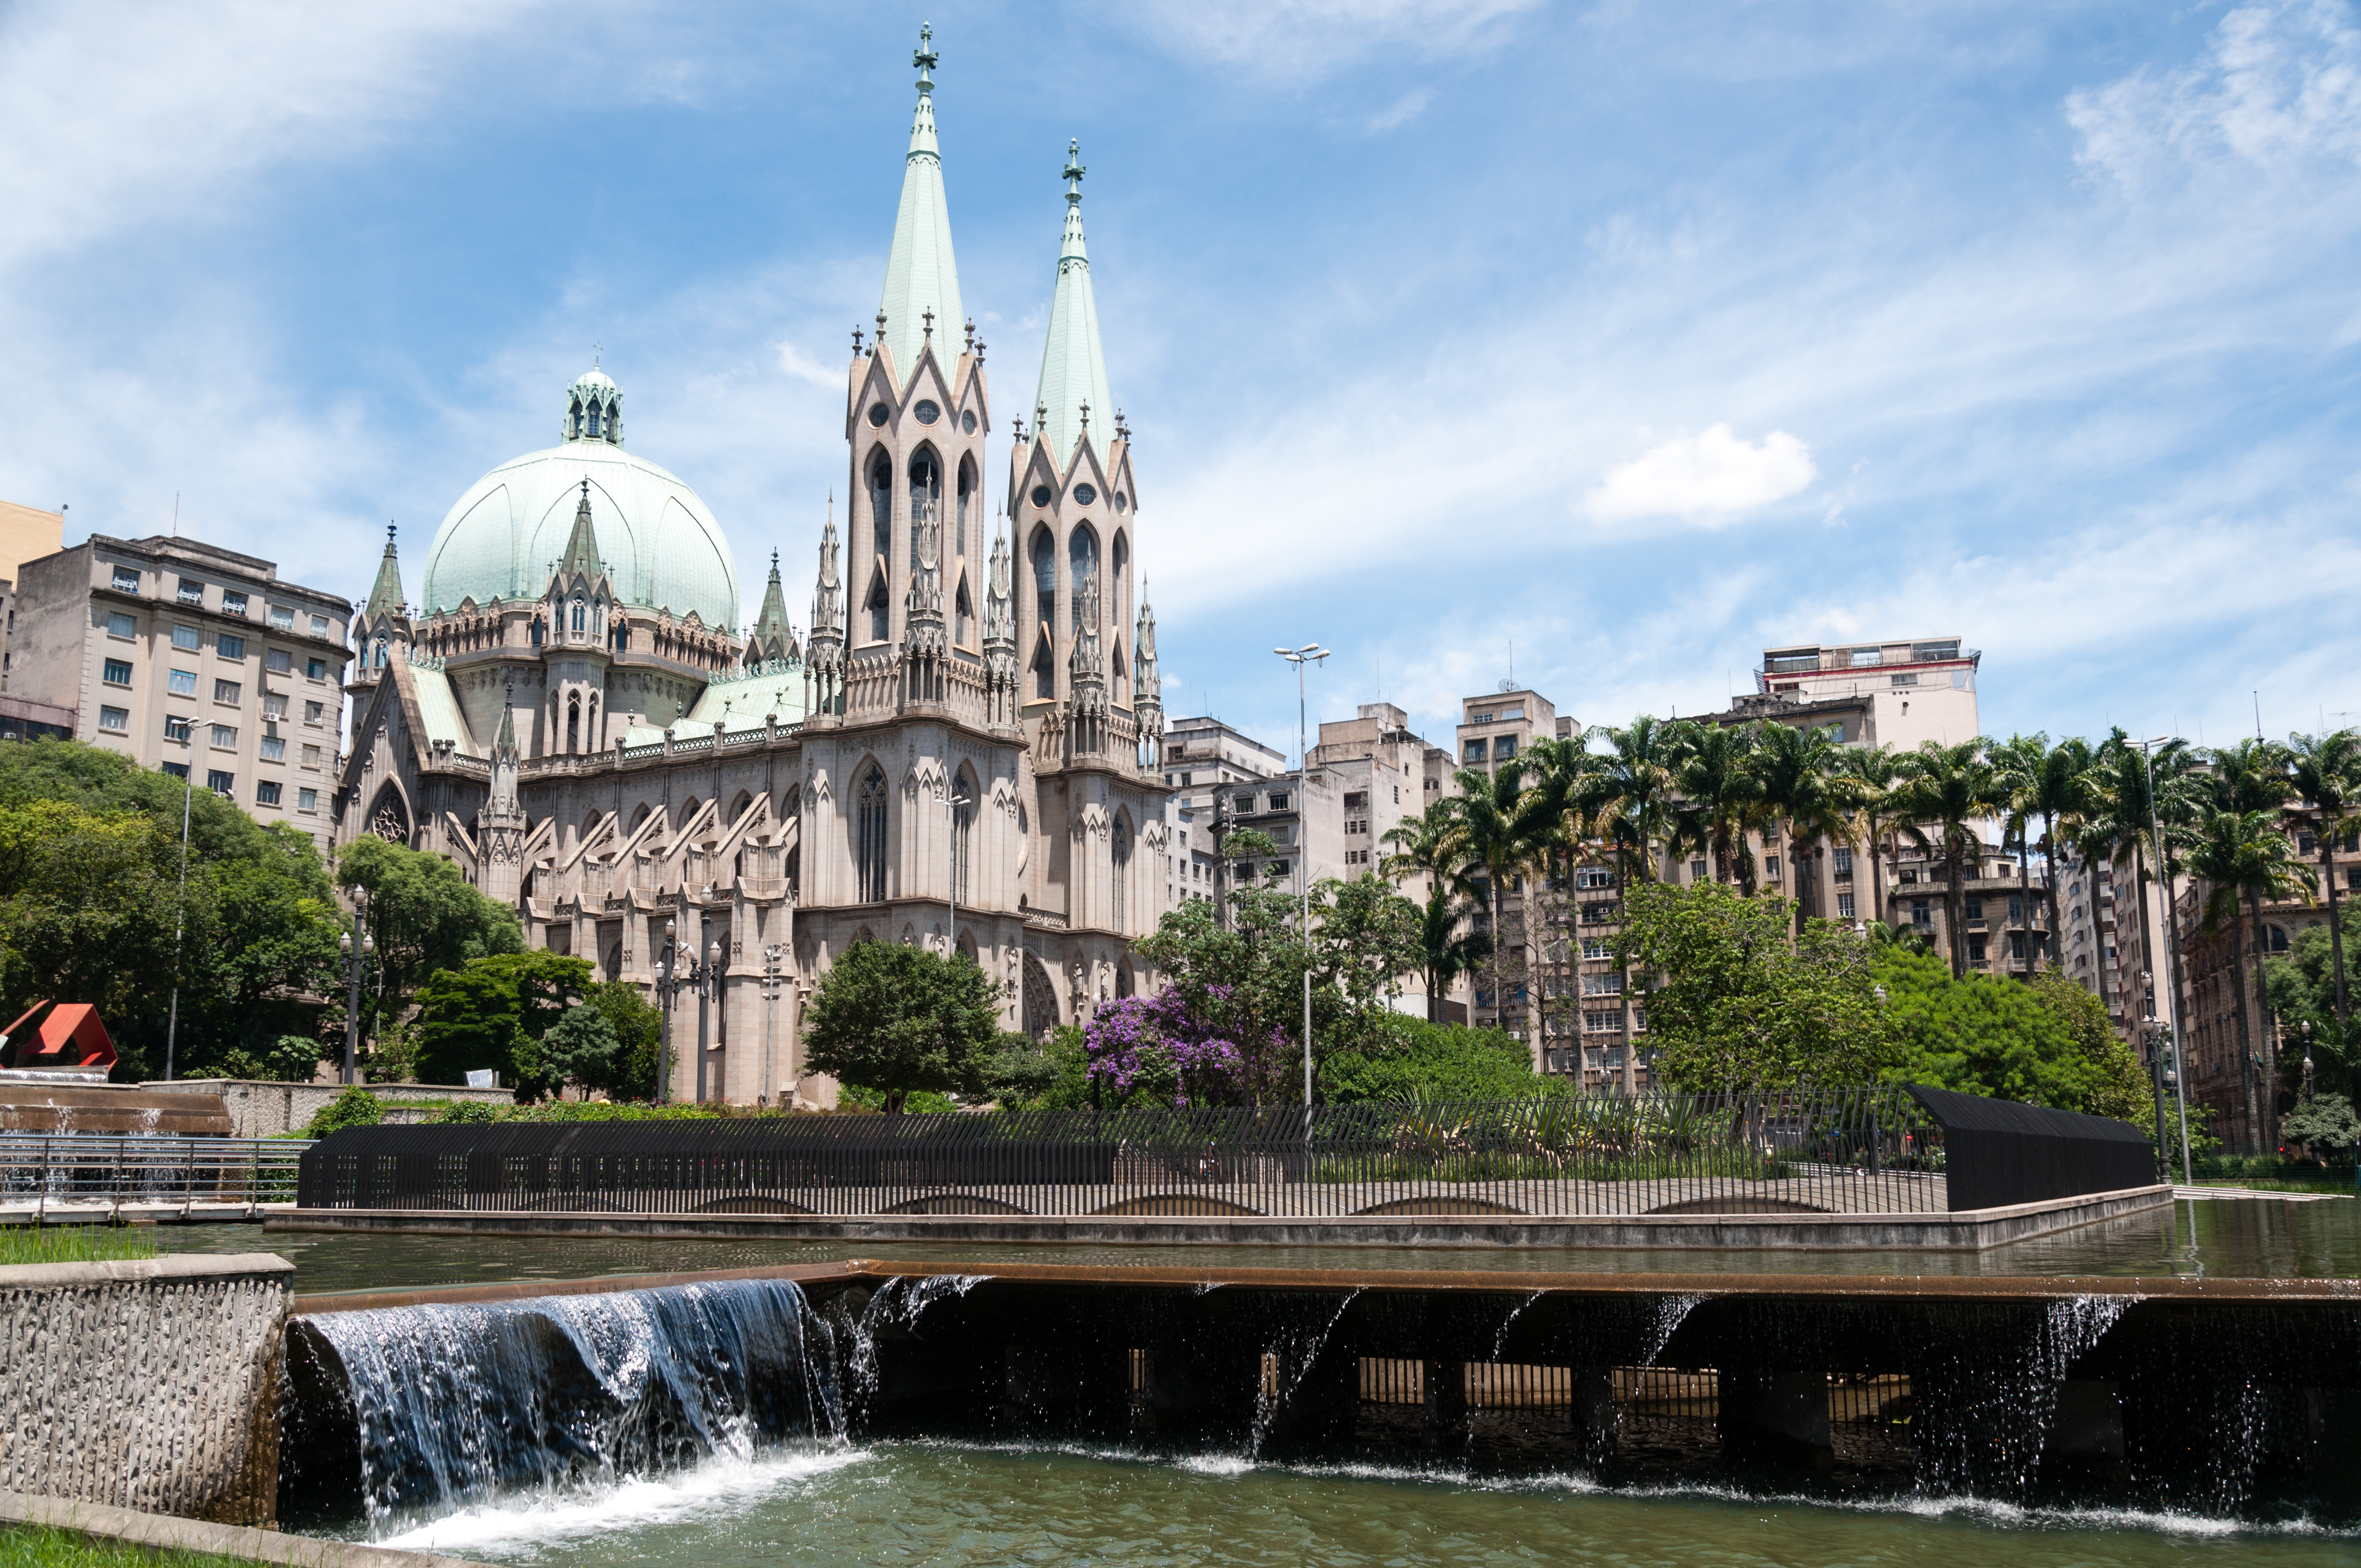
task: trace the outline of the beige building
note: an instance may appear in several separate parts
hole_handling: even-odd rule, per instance
[[[1888,745],[1897,751],[1916,751],[1927,740],[1953,745],[1980,736],[1975,685],[1982,652],[1964,649],[1956,636],[1835,645],[1811,644],[1765,650],[1755,674],[1757,693],[1806,704],[1835,699],[1861,700],[1869,709],[1862,741]]]
[[[325,849],[331,841],[346,625],[354,607],[341,597],[280,580],[272,563],[189,540],[157,536],[133,542],[94,534],[81,544],[25,563],[16,603],[11,696],[75,711],[75,738],[124,753],[233,799],[261,822],[294,825]]]
[[[1212,717],[1201,716],[1172,720],[1158,742],[1158,765],[1162,767],[1165,785],[1174,792],[1169,815],[1172,849],[1168,904],[1216,897],[1222,885],[1218,835],[1224,830],[1223,786],[1279,776],[1286,773],[1286,755]]]
[[[0,499],[0,693],[8,692],[18,583],[24,563],[57,553],[63,547],[64,511],[52,512]],[[37,716],[28,710],[6,716],[17,719],[17,738],[22,738],[26,722],[56,727],[55,714]],[[6,726],[0,726],[0,735],[8,733]]]

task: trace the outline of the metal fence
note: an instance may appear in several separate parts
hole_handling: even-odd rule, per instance
[[[1952,1160],[1951,1207],[1962,1210],[1998,1208],[2063,1197],[2147,1186],[2159,1180],[2157,1146],[2147,1131],[2114,1119],[1930,1088],[1914,1087],[1909,1093],[1945,1126],[1947,1148]]]
[[[1949,1207],[1941,1124],[1903,1089],[1885,1088],[1712,1095],[1569,1096],[1519,1102],[1139,1111],[758,1117],[632,1123],[466,1124],[343,1129],[304,1155],[297,1202],[305,1210],[757,1213],[850,1217],[920,1214],[1258,1216],[1292,1217],[1941,1212]]]
[[[103,1207],[111,1212],[126,1207],[197,1209],[291,1203],[296,1197],[300,1159],[313,1143],[296,1139],[251,1140],[179,1135],[0,1133],[0,1219],[32,1218]]]

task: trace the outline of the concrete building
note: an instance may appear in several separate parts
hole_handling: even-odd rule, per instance
[[[74,713],[73,736],[202,784],[238,803],[259,821],[295,825],[325,849],[331,841],[342,680],[349,655],[344,635],[353,605],[337,595],[281,581],[272,563],[183,538],[116,539],[94,534],[79,545],[26,563],[16,604],[11,696]]]
[[[0,693],[8,692],[18,583],[24,563],[57,553],[63,548],[64,510],[51,512],[13,502],[0,501]],[[13,737],[7,725],[0,723],[0,738],[26,738],[23,729],[27,721],[55,729],[55,718],[35,719],[28,711],[5,715],[17,720]]]
[[[1287,772],[1285,754],[1207,715],[1172,720],[1157,743],[1158,765],[1162,769],[1165,786],[1173,791],[1173,891],[1176,897],[1215,898],[1222,884],[1219,838],[1224,809],[1222,803],[1224,786],[1279,776]]]
[[[1982,652],[1962,648],[1960,637],[1952,636],[1836,645],[1808,644],[1765,650],[1755,674],[1757,694],[1809,705],[1835,698],[1860,700],[1868,707],[1860,735],[1845,739],[1913,751],[1928,740],[1950,745],[1980,736],[1975,685]]]
[[[922,31],[917,93],[873,336],[855,332],[840,409],[851,507],[820,527],[810,630],[799,640],[789,621],[775,556],[754,625],[742,635],[733,556],[720,525],[687,482],[624,448],[621,389],[595,366],[556,404],[558,443],[500,465],[460,495],[434,537],[413,599],[390,547],[357,629],[364,647],[336,827],[340,840],[371,833],[449,855],[487,894],[521,908],[530,945],[588,957],[603,977],[653,986],[659,962],[711,954],[719,999],[701,1043],[694,997],[674,1009],[675,1097],[751,1102],[832,1098],[833,1086],[804,1070],[798,1047],[801,998],[853,942],[875,938],[968,954],[1003,984],[1003,1023],[1035,1036],[1151,983],[1130,946],[1159,922],[1170,885],[1167,798],[1154,745],[1163,728],[1153,612],[1135,592],[1139,501],[1127,425],[1111,398],[1081,213],[1082,167],[1070,159],[1034,406],[1014,422],[1002,505],[1013,538],[990,527],[986,444],[994,430],[984,351],[961,306],[931,93],[937,55]]]

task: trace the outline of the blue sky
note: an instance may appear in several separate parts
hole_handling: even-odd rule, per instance
[[[627,399],[631,446],[694,484],[730,534],[751,616],[774,547],[800,623],[826,493],[843,488],[842,373],[851,326],[875,312],[912,99],[909,49],[923,14],[941,49],[937,103],[964,295],[988,342],[999,430],[1029,403],[1055,263],[1065,140],[1082,138],[1093,269],[1114,389],[1136,433],[1146,570],[1176,714],[1211,710],[1292,749],[1293,691],[1272,645],[1320,640],[1339,655],[1314,677],[1314,718],[1384,693],[1433,736],[1510,671],[1587,723],[1719,707],[1768,644],[1957,632],[1982,650],[1985,729],[2096,733],[2111,722],[2222,740],[2250,729],[2256,690],[2270,732],[2360,721],[2361,14],[2342,0],[2257,4],[1521,5],[1512,0],[1207,0],[1126,6],[657,7],[423,0],[386,6],[18,4],[0,5],[0,498],[71,510],[68,537],[183,528],[357,598],[389,518],[400,520],[411,578],[444,511],[486,467],[551,441],[562,394],[598,341]]]

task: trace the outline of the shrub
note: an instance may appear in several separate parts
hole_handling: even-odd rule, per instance
[[[1518,1099],[1569,1093],[1572,1086],[1564,1079],[1535,1074],[1527,1046],[1499,1031],[1435,1024],[1394,1014],[1381,1020],[1377,1047],[1335,1053],[1323,1066],[1319,1080],[1322,1097],[1334,1103],[1404,1102],[1422,1098],[1460,1101]]]
[[[334,1100],[316,1113],[303,1130],[303,1136],[314,1139],[324,1138],[346,1127],[378,1124],[384,1119],[382,1107],[377,1097],[362,1087],[347,1087]]]

